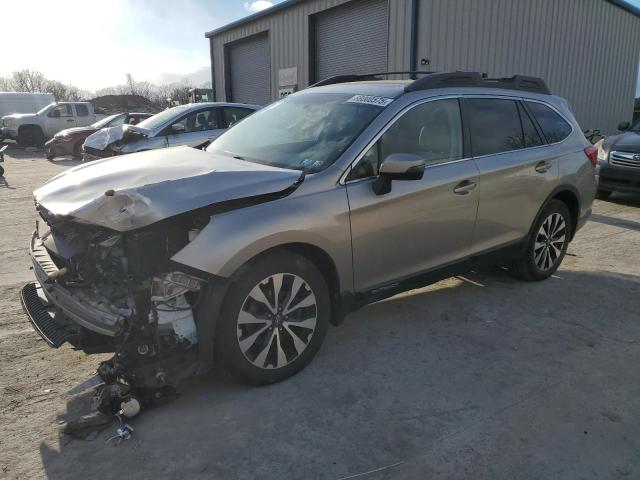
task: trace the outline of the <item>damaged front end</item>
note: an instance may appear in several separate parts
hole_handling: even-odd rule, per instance
[[[88,137],[83,144],[83,148],[85,160],[110,157],[119,155],[123,145],[136,142],[148,138],[150,132],[143,128],[132,125],[120,125],[99,130]]]
[[[88,353],[114,352],[114,357],[100,365],[98,372],[104,386],[100,393],[109,392],[100,404],[109,406],[111,398],[121,399],[132,392],[154,395],[199,371],[206,371],[213,363],[213,341],[216,319],[228,282],[212,272],[177,263],[172,259],[196,238],[206,234],[209,224],[216,215],[288,196],[305,179],[301,172],[256,164],[185,147],[115,157],[74,167],[51,179],[34,193],[39,220],[29,245],[36,281],[22,289],[22,303],[33,326],[51,346],[58,347],[66,342]]]
[[[97,372],[107,384],[119,384],[127,390],[134,386],[137,391],[156,391],[170,385],[175,385],[198,370],[197,344],[198,340],[195,312],[205,280],[178,270],[170,261],[171,256],[185,246],[209,221],[209,217],[181,218],[171,223],[128,232],[119,232],[54,216],[40,206],[39,211],[41,218],[31,240],[31,257],[37,282],[29,284],[21,291],[23,305],[33,326],[50,345],[56,348],[66,342],[87,353],[116,353],[110,360],[101,364]]]

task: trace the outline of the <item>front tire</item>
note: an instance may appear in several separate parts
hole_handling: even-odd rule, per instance
[[[559,200],[553,200],[545,206],[532,229],[527,244],[525,254],[512,265],[515,275],[526,281],[539,281],[547,279],[556,272],[563,260],[572,234],[572,221],[570,212],[565,203]]]
[[[281,250],[257,258],[239,272],[228,290],[216,328],[215,341],[216,358],[219,364],[236,378],[253,385],[265,385],[283,380],[302,370],[316,355],[325,337],[331,313],[330,294],[324,277],[311,261],[295,253]]]
[[[36,126],[26,126],[21,128],[20,129],[18,135],[17,142],[20,146],[29,147],[39,147],[43,145],[45,139],[41,129]]]

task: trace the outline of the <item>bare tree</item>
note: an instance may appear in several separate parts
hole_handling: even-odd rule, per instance
[[[4,91],[6,92],[15,90],[13,86],[13,82],[11,78],[7,77],[0,77],[0,91]]]
[[[23,69],[12,73],[13,86],[16,91],[23,92],[41,92],[45,91],[47,80],[41,72],[27,69]]]
[[[137,82],[131,73],[127,73],[124,84],[103,88],[94,92],[79,89],[78,87],[55,80],[49,80],[39,71],[25,69],[11,73],[11,77],[0,77],[0,91],[39,92],[45,92],[52,93],[57,101],[74,101],[108,95],[139,95],[148,99],[155,107],[162,108],[167,106],[167,101],[176,101],[182,104],[189,102],[189,90],[194,86],[189,79],[184,79],[180,82],[158,85],[144,81]],[[211,82],[203,82],[199,88],[210,88]]]
[[[129,91],[128,93],[132,95],[136,95],[137,93],[136,87],[136,83],[131,73],[126,73],[126,83]]]

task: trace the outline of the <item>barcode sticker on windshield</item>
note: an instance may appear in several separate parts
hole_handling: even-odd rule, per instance
[[[348,103],[355,103],[371,105],[382,107],[385,107],[392,103],[394,99],[389,98],[367,95],[355,95],[345,102]]]

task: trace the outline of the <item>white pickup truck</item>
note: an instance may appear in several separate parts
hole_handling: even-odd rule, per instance
[[[50,104],[35,113],[27,114],[13,114],[2,117],[2,137],[17,140],[18,144],[25,146],[41,146],[47,139],[52,137],[60,131],[70,128],[88,126],[104,116],[96,115],[92,104],[88,102],[59,102]]]

